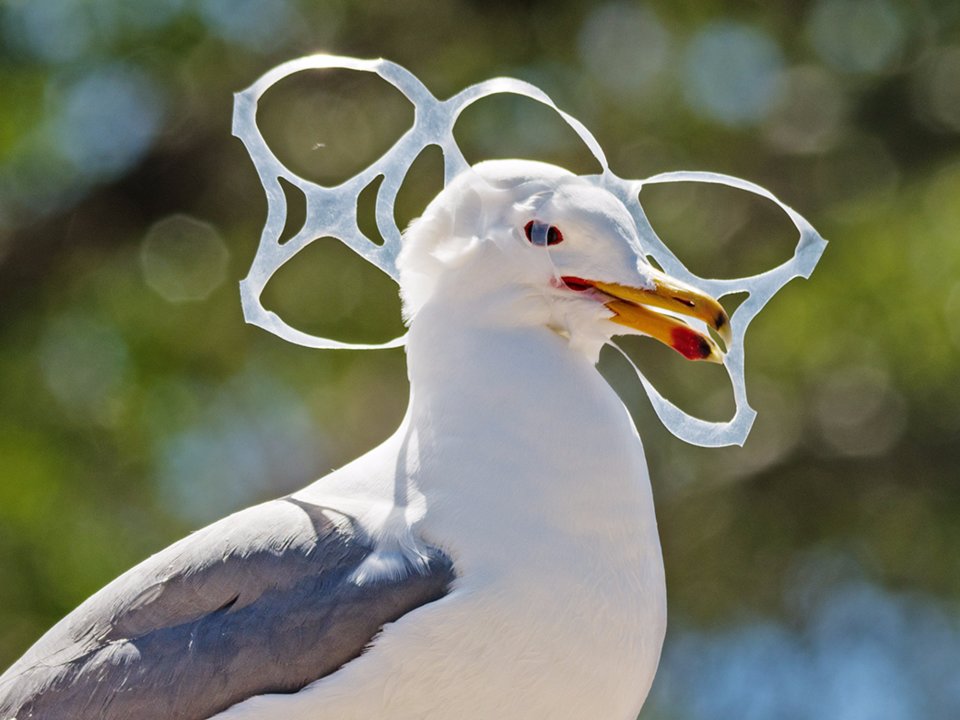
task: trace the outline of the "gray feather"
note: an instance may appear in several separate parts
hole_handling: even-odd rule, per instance
[[[446,594],[455,576],[450,559],[434,549],[426,568],[410,569],[404,577],[359,585],[349,579],[373,548],[356,533],[343,531],[319,508],[288,498],[250,508],[204,528],[145,561],[99,591],[49,631],[0,678],[0,718],[22,720],[113,720],[128,719],[202,720],[242,700],[263,693],[289,693],[331,673],[359,655],[385,624]]]

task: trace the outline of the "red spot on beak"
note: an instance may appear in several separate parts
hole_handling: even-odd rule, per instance
[[[711,355],[711,348],[708,342],[700,335],[691,329],[682,327],[672,328],[671,335],[672,347],[686,358],[692,360],[701,360]]]
[[[563,276],[561,279],[564,284],[571,290],[579,292],[585,291],[593,287],[591,283],[581,278],[573,276]]]

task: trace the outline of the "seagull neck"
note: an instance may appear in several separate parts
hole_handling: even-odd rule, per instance
[[[444,414],[453,413],[459,408],[474,417],[479,413],[495,413],[501,423],[508,421],[507,414],[525,415],[533,408],[541,418],[544,405],[567,395],[586,392],[585,384],[595,390],[600,376],[586,356],[570,347],[568,340],[545,326],[513,325],[503,322],[499,312],[487,313],[458,312],[456,308],[426,305],[411,325],[407,344],[408,372],[414,397],[414,409],[419,402],[433,409],[443,408]]]
[[[556,447],[565,446],[585,457],[605,450],[643,456],[640,442],[622,402],[584,353],[572,348],[568,340],[545,326],[512,326],[475,321],[474,316],[451,315],[427,304],[411,325],[407,347],[411,397],[408,421],[418,433],[430,435],[438,444],[450,442],[487,448],[501,448],[507,445],[556,457]]]
[[[411,402],[400,436],[404,439],[402,454],[409,487],[425,498],[427,506],[446,508],[444,515],[430,522],[452,525],[441,531],[484,536],[493,521],[504,538],[537,522],[541,528],[562,524],[565,536],[587,538],[642,535],[656,539],[652,497],[641,443],[623,403],[584,354],[571,348],[567,340],[546,327],[517,327],[480,325],[433,317],[426,306],[411,326],[407,347]],[[518,545],[530,540],[517,536]]]

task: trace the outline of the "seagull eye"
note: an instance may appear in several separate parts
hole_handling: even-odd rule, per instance
[[[558,227],[531,219],[524,227],[525,236],[532,244],[540,246],[553,245],[561,243],[564,238]]]

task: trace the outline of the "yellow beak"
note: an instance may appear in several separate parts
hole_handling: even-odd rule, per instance
[[[590,286],[611,298],[603,304],[615,314],[611,321],[652,337],[674,349],[688,359],[723,363],[723,351],[709,335],[696,330],[674,314],[698,319],[714,330],[728,345],[732,337],[728,315],[717,300],[660,272],[654,272],[654,289],[648,289],[571,277],[562,279],[573,289],[585,289]],[[673,314],[663,313],[649,308],[663,309]]]

